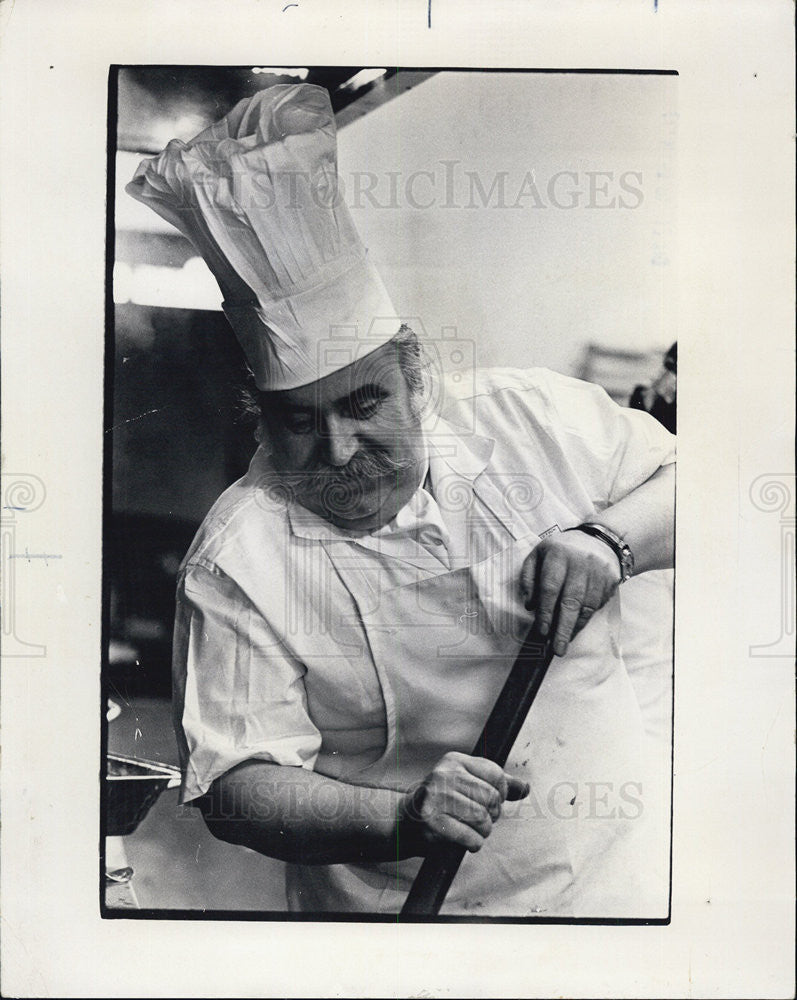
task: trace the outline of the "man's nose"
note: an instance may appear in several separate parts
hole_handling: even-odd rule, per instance
[[[360,446],[356,431],[356,427],[353,422],[334,415],[326,420],[326,434],[325,443],[328,463],[333,466],[345,466],[357,452]]]

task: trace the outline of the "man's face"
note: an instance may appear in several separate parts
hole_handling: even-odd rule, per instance
[[[399,365],[396,345],[389,343],[349,366],[307,386],[270,394],[266,420],[275,468],[291,486],[299,503],[337,526],[356,532],[371,532],[391,521],[419,486],[424,454],[419,418],[413,409],[411,394]]]

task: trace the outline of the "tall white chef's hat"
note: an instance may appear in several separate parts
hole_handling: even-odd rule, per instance
[[[368,259],[338,186],[335,119],[326,89],[302,84],[274,86],[238,103],[227,116],[186,143],[173,139],[159,156],[143,161],[125,190],[178,228],[191,242],[209,265],[224,295],[223,308],[239,340],[260,390],[281,390],[309,384],[391,340],[401,325],[378,273]],[[336,332],[346,331],[344,342],[334,340]]]

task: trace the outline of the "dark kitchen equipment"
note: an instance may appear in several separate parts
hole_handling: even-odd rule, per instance
[[[125,836],[134,832],[164,789],[179,786],[181,774],[177,768],[159,763],[108,753],[106,775],[107,798],[106,803],[107,813],[106,836]]]

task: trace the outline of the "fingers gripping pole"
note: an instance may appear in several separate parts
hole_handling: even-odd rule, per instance
[[[553,657],[552,643],[540,635],[533,626],[524,642],[473,751],[473,755],[490,759],[503,767],[538,691]],[[445,845],[435,849],[427,855],[415,879],[399,916],[437,915],[466,852],[460,845]]]

